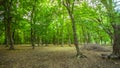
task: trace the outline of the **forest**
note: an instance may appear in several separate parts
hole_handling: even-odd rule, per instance
[[[120,14],[120,0],[0,0],[0,68],[120,68]]]

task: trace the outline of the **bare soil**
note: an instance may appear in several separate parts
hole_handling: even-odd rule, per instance
[[[16,46],[16,50],[6,50],[9,48],[5,48],[1,46],[0,47],[0,68],[120,68],[120,60],[103,59],[101,58],[101,54],[105,53],[107,54],[112,52],[110,50],[109,52],[103,51],[89,50],[82,48],[81,50],[83,54],[87,56],[87,58],[76,58],[75,56],[76,52],[74,47],[73,46],[71,47],[67,46],[63,47],[57,46],[37,47],[33,50],[32,47],[28,46]]]

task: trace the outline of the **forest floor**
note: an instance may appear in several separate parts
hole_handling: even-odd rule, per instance
[[[75,56],[76,52],[75,54],[75,49],[72,45],[72,47],[67,46],[63,47],[57,46],[46,46],[48,47],[43,46],[37,47],[33,50],[30,46],[16,46],[16,50],[6,50],[9,49],[2,46],[0,46],[0,68],[120,68],[120,60],[103,59],[101,58],[101,54],[105,54],[105,53],[107,54],[112,52],[110,51],[104,51],[90,50],[83,48],[81,48],[82,53],[88,57],[86,58],[76,58]],[[94,47],[93,49],[95,49]],[[110,47],[109,49],[111,49]]]

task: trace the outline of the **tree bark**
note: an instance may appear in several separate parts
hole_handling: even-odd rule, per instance
[[[76,56],[78,57],[82,55],[82,53],[80,51],[78,44],[78,40],[76,31],[76,27],[73,15],[69,12],[70,17],[72,22],[72,26],[74,38],[74,42],[76,49],[77,53]]]
[[[8,0],[6,1],[4,1],[4,7],[5,13],[4,11],[5,16],[4,17],[5,21],[5,25],[6,35],[6,39],[7,45],[10,44],[10,48],[8,49],[13,50],[14,50],[13,40],[12,35],[12,14],[10,13],[12,8],[12,1],[14,0],[9,0],[11,1]],[[9,42],[9,43],[8,44],[8,42]]]
[[[115,27],[114,25],[114,39],[113,50],[113,54],[120,57],[120,25],[116,25]]]
[[[35,11],[36,7],[35,8],[36,2],[36,0],[34,0],[34,3],[32,7],[31,20],[31,39],[32,49],[36,48],[35,47],[35,27],[32,26],[35,25],[35,20],[34,19],[35,15]]]
[[[4,19],[5,31],[5,38],[4,43],[7,48],[9,44],[7,33],[7,28],[6,19],[4,15]]]
[[[116,59],[120,59],[120,25],[113,25],[114,27],[113,26],[114,32],[113,45],[113,49],[112,54],[108,55],[106,54],[102,54],[102,58]]]
[[[34,39],[34,35],[33,28],[31,28],[31,39],[32,49],[36,48],[33,46],[35,46]]]
[[[11,18],[8,19],[7,30],[8,30],[7,33],[8,31],[8,36],[10,44],[10,48],[8,49],[13,50],[14,50],[13,40],[12,35],[12,33],[11,28],[12,30],[11,25]]]

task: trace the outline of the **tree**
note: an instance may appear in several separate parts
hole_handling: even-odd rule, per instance
[[[112,27],[114,32],[113,31],[113,35],[112,33],[111,36],[113,40],[113,51],[111,55],[108,56],[111,58],[119,58],[120,56],[120,41],[119,43],[120,39],[120,20],[119,22],[120,13],[114,9],[117,7],[117,6],[114,0],[101,0],[101,2],[105,7],[107,11],[107,13],[109,20],[108,20]]]
[[[76,56],[79,57],[85,57],[80,51],[78,43],[78,40],[76,32],[76,26],[74,16],[73,12],[74,14],[74,8],[75,2],[74,4],[75,0],[64,0],[63,3],[63,4],[66,8],[67,10],[72,23],[72,26],[74,38],[74,44],[76,48],[77,53]]]
[[[36,0],[34,0],[33,3],[31,14],[31,22],[30,20],[31,24],[31,43],[34,50],[35,44],[35,27],[34,26],[36,21],[35,20],[36,15],[35,17],[36,4]]]
[[[8,45],[8,42],[9,40],[10,48],[8,49],[13,50],[14,48],[13,43],[12,30],[12,21],[13,23],[12,18],[13,20],[12,12],[11,14],[13,7],[12,9],[13,4],[12,6],[13,0],[6,0],[8,1],[4,1],[4,18],[5,22],[4,20],[5,26],[5,30],[6,34],[5,32],[6,36],[6,41],[7,39],[6,43],[7,41],[6,45]]]

